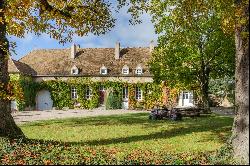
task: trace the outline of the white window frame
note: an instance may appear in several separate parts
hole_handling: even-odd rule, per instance
[[[126,86],[127,87],[123,87],[122,92],[122,99],[128,99],[128,87]]]
[[[79,71],[77,67],[75,66],[74,65],[71,69],[71,74],[75,75],[79,74]]]
[[[75,87],[71,87],[71,98],[73,99],[77,99],[78,97],[77,92],[77,88]]]
[[[78,75],[77,69],[72,69],[72,74],[76,75],[77,73]]]
[[[189,99],[189,93],[187,92],[183,92],[182,94],[182,98],[185,99]]]
[[[129,67],[126,65],[124,65],[122,69],[122,74],[129,74]]]
[[[92,98],[92,90],[88,85],[85,90],[85,98],[88,100]]]
[[[143,71],[141,67],[137,67],[135,72],[138,76],[139,75],[143,74]]]
[[[129,74],[129,69],[127,68],[123,68],[122,70],[122,74]]]
[[[142,100],[143,98],[143,92],[141,88],[140,87],[136,87],[136,89],[135,96],[136,100]]]
[[[105,75],[107,74],[107,68],[104,66],[103,65],[100,69],[100,74]],[[104,72],[103,73],[103,71],[104,71]]]

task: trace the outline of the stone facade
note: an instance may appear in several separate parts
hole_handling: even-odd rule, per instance
[[[121,48],[120,43],[116,43],[114,48],[82,48],[73,44],[69,49],[64,49],[34,50],[19,60],[18,61],[10,60],[9,66],[10,72],[16,73],[20,73],[24,75],[28,75],[32,77],[34,81],[39,83],[53,80],[66,81],[76,78],[87,78],[94,82],[106,82],[104,81],[121,82],[134,84],[141,83],[153,83],[153,77],[150,72],[147,63],[149,60],[154,47],[152,42],[149,47],[127,48]],[[38,92],[36,98],[36,102],[40,109],[46,108],[47,109],[52,107],[51,100],[46,102],[46,98],[50,98],[50,93],[43,90]],[[168,104],[169,89],[165,86],[163,86],[161,100],[164,105]],[[128,101],[129,95],[127,98],[123,99],[123,105],[129,105]],[[136,98],[141,96],[140,91],[135,91]],[[125,65],[128,71],[124,72],[123,71]],[[106,70],[103,73],[102,69]],[[71,94],[76,93],[72,91]],[[106,95],[106,93],[102,95]]]

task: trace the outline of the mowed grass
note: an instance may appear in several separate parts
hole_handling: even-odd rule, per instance
[[[223,145],[231,134],[231,130],[233,122],[233,118],[229,117],[213,115],[209,115],[193,118],[185,118],[181,121],[161,120],[153,121],[148,119],[149,113],[139,113],[137,114],[130,114],[81,118],[60,119],[56,120],[34,122],[25,124],[20,126],[22,130],[29,139],[61,141],[78,146],[103,148],[101,147],[110,148],[115,148],[120,154],[137,149],[143,150],[149,150],[154,152],[165,151],[173,153],[192,152],[205,152],[217,150]]]

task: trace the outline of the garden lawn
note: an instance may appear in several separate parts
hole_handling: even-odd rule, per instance
[[[181,121],[161,120],[153,121],[148,119],[148,113],[140,113],[136,114],[130,114],[79,118],[61,119],[55,120],[34,122],[25,124],[20,126],[25,135],[31,141],[30,145],[25,144],[24,150],[29,146],[32,146],[34,152],[40,147],[44,151],[54,150],[50,146],[58,148],[56,153],[50,151],[48,156],[48,161],[55,164],[57,162],[61,163],[52,159],[55,154],[67,153],[71,153],[71,157],[75,155],[75,158],[79,158],[75,153],[86,153],[86,149],[91,149],[91,155],[94,150],[94,158],[98,150],[104,149],[106,155],[112,154],[111,159],[108,156],[110,162],[105,161],[96,163],[92,161],[91,164],[103,164],[112,163],[116,160],[134,160],[132,157],[138,155],[136,161],[128,164],[133,164],[139,161],[140,155],[155,157],[151,154],[160,154],[164,153],[179,154],[196,154],[201,153],[206,154],[217,150],[224,145],[226,141],[231,134],[231,130],[233,122],[233,118],[229,117],[213,115],[209,115],[193,118],[185,118]],[[47,145],[37,146],[37,141]],[[17,150],[9,143],[12,148],[9,153]],[[44,158],[39,163],[48,164]],[[70,162],[65,164],[80,164],[74,160],[74,162]],[[146,163],[158,163],[155,161],[153,162],[148,159]],[[160,164],[166,164],[165,161],[159,161]],[[2,158],[8,150],[5,149],[5,153],[2,153]],[[85,161],[81,161],[80,163],[89,164]],[[14,142],[15,146],[18,147],[18,143]],[[43,156],[42,151],[38,154]],[[44,149],[40,146],[48,147]],[[203,164],[208,164],[205,160]],[[33,154],[32,149],[30,154]],[[27,161],[22,161],[27,164]]]
[[[137,148],[140,149],[157,151],[161,150],[175,152],[200,151],[212,151],[221,147],[225,142],[229,135],[231,135],[231,130],[233,122],[233,118],[212,115],[212,116],[199,117],[195,118],[185,118],[181,121],[160,120],[154,121],[148,119],[148,113],[140,113],[136,114],[117,115],[109,116],[103,116],[84,118],[76,118],[45,121],[30,123],[21,126],[22,130],[29,139],[38,139],[60,141],[72,143],[77,145],[96,146],[100,147],[102,146],[118,148],[121,151],[125,151]]]

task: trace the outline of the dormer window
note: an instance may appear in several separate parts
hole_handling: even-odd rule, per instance
[[[103,65],[100,69],[100,74],[105,75],[107,74],[107,68]]]
[[[79,71],[77,67],[75,66],[74,65],[71,69],[71,74],[75,75],[79,74]]]
[[[126,64],[125,66],[123,66],[122,70],[122,74],[129,74],[129,68]]]
[[[136,68],[135,73],[139,75],[143,74],[143,72],[142,67],[138,65]]]

